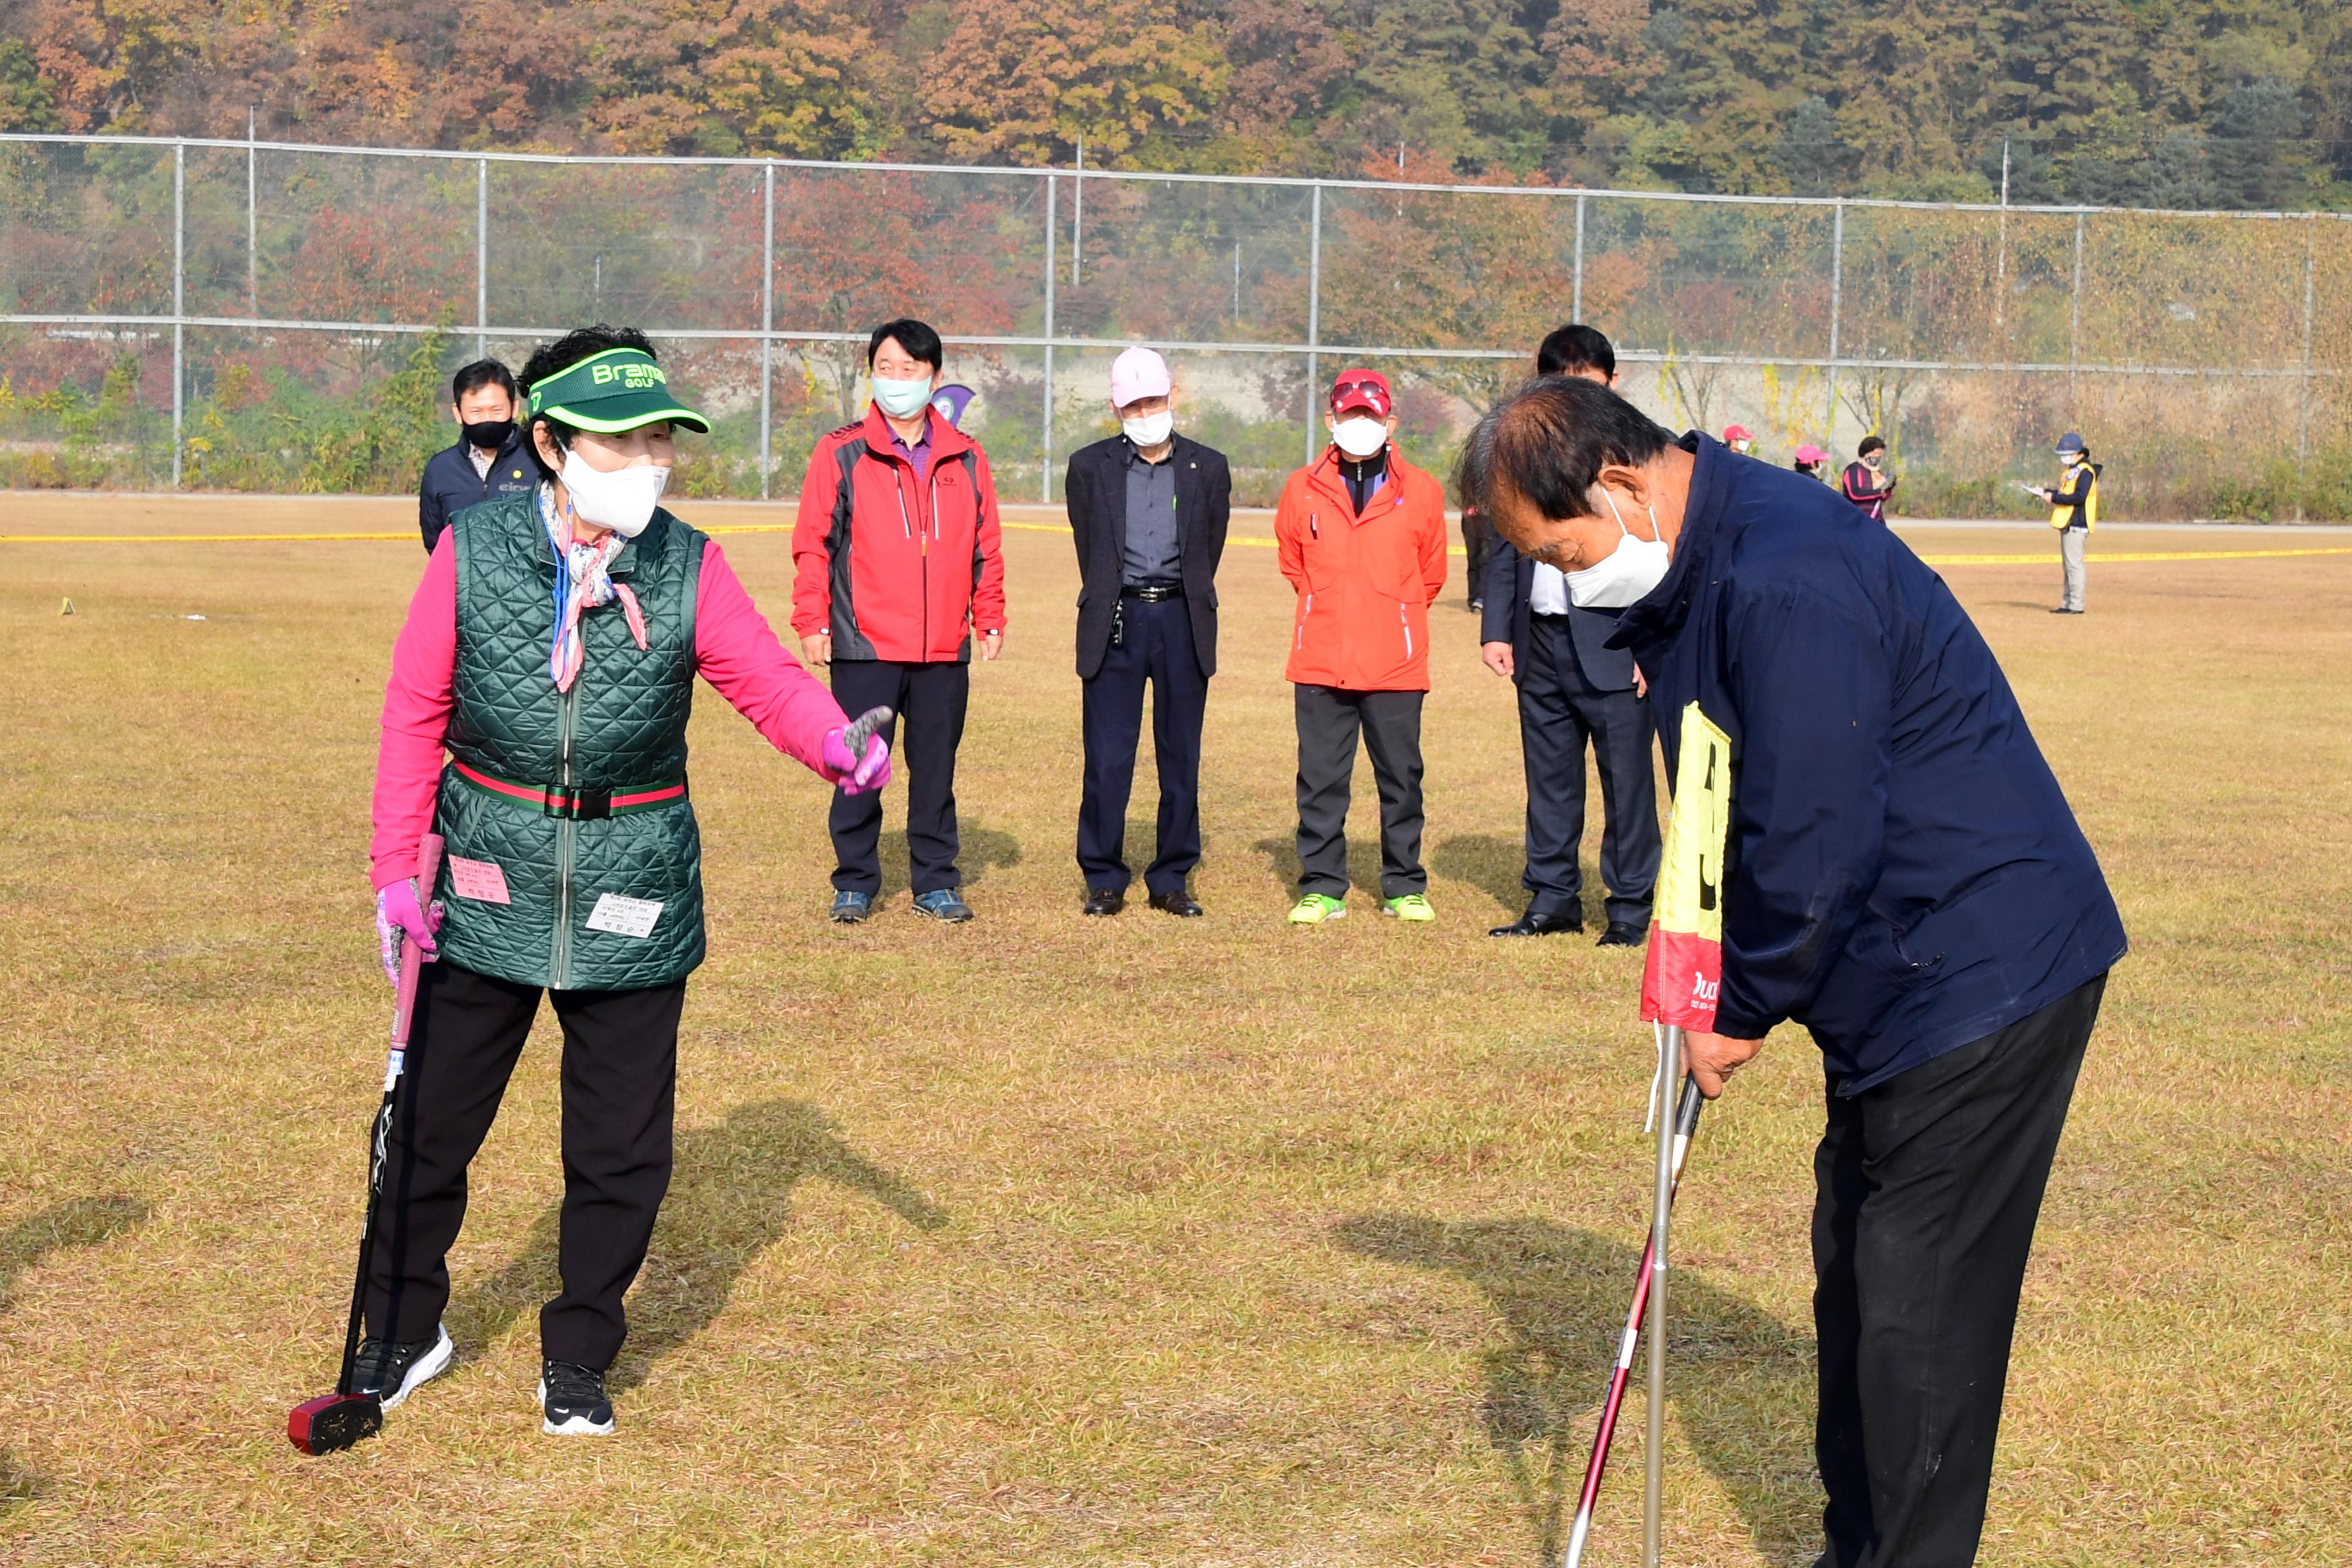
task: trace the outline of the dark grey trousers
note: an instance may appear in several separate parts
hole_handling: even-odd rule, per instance
[[[1525,667],[1518,671],[1517,693],[1528,801],[1524,882],[1537,912],[1580,909],[1582,882],[1579,856],[1586,820],[1585,751],[1589,740],[1600,776],[1604,821],[1599,860],[1609,921],[1647,927],[1662,852],[1652,759],[1652,723],[1647,706],[1630,688],[1603,691],[1590,682],[1576,657],[1570,624],[1565,616],[1532,616]]]
[[[1297,799],[1297,849],[1302,867],[1298,891],[1344,899],[1349,888],[1345,831],[1360,732],[1373,766],[1381,806],[1383,899],[1425,892],[1428,879],[1421,860],[1423,817],[1420,728],[1424,692],[1416,690],[1356,691],[1304,684],[1294,687],[1298,744]]]

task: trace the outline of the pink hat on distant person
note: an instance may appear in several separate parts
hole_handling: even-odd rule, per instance
[[[1171,388],[1171,374],[1161,355],[1150,349],[1136,345],[1124,350],[1114,362],[1110,373],[1110,392],[1114,405],[1123,408],[1141,398],[1168,395]]]
[[[1818,446],[1808,443],[1799,447],[1793,456],[1797,462],[1819,462],[1826,459],[1829,454]]]

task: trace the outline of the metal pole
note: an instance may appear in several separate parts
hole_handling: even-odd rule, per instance
[[[1575,202],[1574,239],[1572,268],[1572,287],[1571,321],[1580,322],[1583,319],[1583,283],[1587,197],[1580,192]]]
[[[185,142],[174,145],[173,174],[174,224],[173,234],[172,424],[173,427],[172,488],[178,490],[183,481],[184,405],[184,174]]]
[[[1057,178],[1049,174],[1046,184],[1044,335],[1046,340],[1044,352],[1041,426],[1041,503],[1050,503],[1052,495],[1051,470],[1053,457],[1053,438],[1055,303],[1055,285],[1056,266]]]
[[[1843,248],[1844,205],[1843,198],[1833,206],[1832,268],[1827,378],[1827,408],[1824,445],[1833,445],[1836,407],[1838,360],[1841,349],[1843,268]]]
[[[1082,274],[1084,138],[1081,134],[1076,140],[1076,173],[1074,176],[1074,223],[1071,282],[1074,288],[1080,285]]]
[[[1661,1549],[1665,1388],[1665,1338],[1668,1226],[1675,1188],[1675,1093],[1681,1076],[1683,1030],[1675,1026],[1662,1026],[1655,1118],[1657,1132],[1651,1245],[1652,1261],[1646,1331],[1649,1353],[1645,1443],[1643,1568],[1657,1568]]]
[[[772,160],[765,164],[763,172],[763,258],[761,289],[761,317],[760,428],[759,458],[761,500],[771,497],[772,460],[772,405],[775,208],[775,166]]]
[[[254,110],[248,107],[247,226],[248,269],[248,315],[257,317],[257,150],[256,144],[256,118]]]
[[[477,242],[477,359],[487,358],[488,191],[488,161],[485,157],[478,163]]]
[[[1311,187],[1310,216],[1309,292],[1307,327],[1307,379],[1304,428],[1304,466],[1313,465],[1318,447],[1315,411],[1316,395],[1319,376],[1319,283],[1322,186],[1318,181]]]
[[[2071,408],[2076,398],[2080,354],[2079,349],[2080,303],[2084,267],[2085,214],[2078,209],[2074,245],[2073,276],[2070,296],[2069,385],[2070,420],[2079,420],[2079,414]]]
[[[2307,240],[2299,390],[2297,455],[2297,492],[2294,513],[2297,523],[2304,521],[2303,495],[2305,468],[2307,465],[2315,290],[2315,227],[2307,229]]]
[[[1241,266],[1241,243],[1236,239],[1233,248],[1232,319],[1237,326],[1240,319]]]
[[[1999,218],[1999,245],[1997,260],[1996,303],[1996,328],[2005,325],[2007,208],[2009,205],[2011,171],[2011,140],[2004,136],[2000,201],[2001,210]]]

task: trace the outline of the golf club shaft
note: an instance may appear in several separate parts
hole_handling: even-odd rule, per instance
[[[1650,1295],[1654,1236],[1645,1242],[1637,1273],[1637,1282],[1600,1420],[1565,1557],[1563,1568],[1579,1568],[1634,1358]],[[1695,1083],[1685,1079],[1675,1117],[1674,1176],[1677,1184],[1704,1101]]]
[[[1645,1461],[1643,1568],[1657,1568],[1661,1545],[1665,1382],[1665,1321],[1669,1220],[1678,1173],[1674,1121],[1664,1114],[1670,1087],[1680,1070],[1683,1032],[1679,1026],[1664,1025],[1660,1034],[1660,1108],[1648,1278],[1650,1284],[1647,1304],[1649,1343],[1648,1395],[1645,1415]]]

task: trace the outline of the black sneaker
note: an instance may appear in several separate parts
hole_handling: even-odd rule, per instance
[[[604,1372],[575,1363],[550,1359],[543,1362],[543,1372],[538,1393],[543,1408],[542,1432],[547,1435],[608,1436],[614,1428],[614,1408],[605,1392]]]
[[[375,1394],[385,1411],[397,1406],[417,1387],[446,1370],[454,1356],[454,1343],[445,1327],[438,1327],[434,1340],[397,1342],[373,1338],[363,1341],[355,1362],[352,1392]]]

